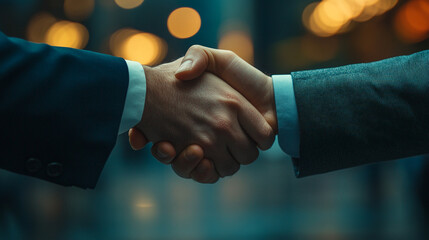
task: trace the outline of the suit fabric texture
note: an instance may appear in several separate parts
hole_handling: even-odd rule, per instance
[[[94,188],[102,169],[115,144],[120,123],[128,86],[128,69],[123,59],[87,51],[49,46],[44,44],[37,44],[14,38],[9,38],[0,32],[0,125],[2,129],[0,136],[0,168],[67,186],[73,185],[84,188]]]
[[[377,62],[351,65],[335,68],[296,72],[292,74],[300,128],[300,159],[294,159],[294,163],[298,177],[302,177],[379,161],[389,160],[429,153],[429,51],[423,51],[412,55],[396,57]]]

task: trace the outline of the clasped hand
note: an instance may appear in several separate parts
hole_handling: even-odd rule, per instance
[[[141,122],[129,131],[130,145],[137,150],[143,148],[148,141],[154,142],[152,153],[157,159],[166,164],[171,164],[175,173],[184,178],[191,178],[202,183],[212,183],[217,182],[219,178],[232,175],[239,170],[240,165],[252,163],[259,155],[258,147],[263,150],[270,148],[274,141],[277,127],[272,83],[272,79],[247,63],[230,51],[212,49],[200,46],[192,46],[184,57],[173,62],[161,65],[153,68],[145,67],[147,93],[143,116]]]

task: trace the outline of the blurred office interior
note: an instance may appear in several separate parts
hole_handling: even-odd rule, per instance
[[[64,240],[107,239],[173,239],[177,240],[240,239],[428,239],[429,215],[429,162],[422,156],[370,165],[299,179],[295,178],[290,158],[280,150],[277,143],[270,150],[263,152],[254,164],[242,167],[236,175],[223,179],[212,185],[205,185],[177,177],[171,169],[155,160],[150,153],[150,146],[139,152],[132,151],[128,144],[126,135],[121,135],[105,167],[95,190],[83,190],[71,187],[64,187],[0,170],[0,239],[60,239]],[[286,74],[294,71],[366,62],[417,52],[429,48],[429,0],[288,0],[25,0],[0,0],[0,30],[9,36],[60,46],[91,50],[141,62],[147,65],[157,65],[183,56],[188,48],[194,44],[232,50],[267,74]]]

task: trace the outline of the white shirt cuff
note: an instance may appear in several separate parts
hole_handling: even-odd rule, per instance
[[[145,73],[143,67],[140,63],[132,61],[126,60],[126,63],[128,67],[129,75],[129,83],[125,103],[118,134],[119,135],[127,131],[131,128],[138,124],[141,120],[143,113],[145,101],[146,93],[146,82]]]
[[[283,151],[289,155],[294,158],[299,158],[300,154],[300,144],[299,123],[296,102],[294,92],[293,83],[291,75],[272,75],[276,107],[278,128],[279,134],[278,133],[279,144]]]

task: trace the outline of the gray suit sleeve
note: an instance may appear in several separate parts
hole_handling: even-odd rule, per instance
[[[403,56],[372,63],[352,65],[336,68],[297,72],[292,73],[295,94],[300,128],[300,159],[294,159],[298,177],[306,176],[380,161],[389,160],[429,153],[429,51],[424,51],[408,56]]]

